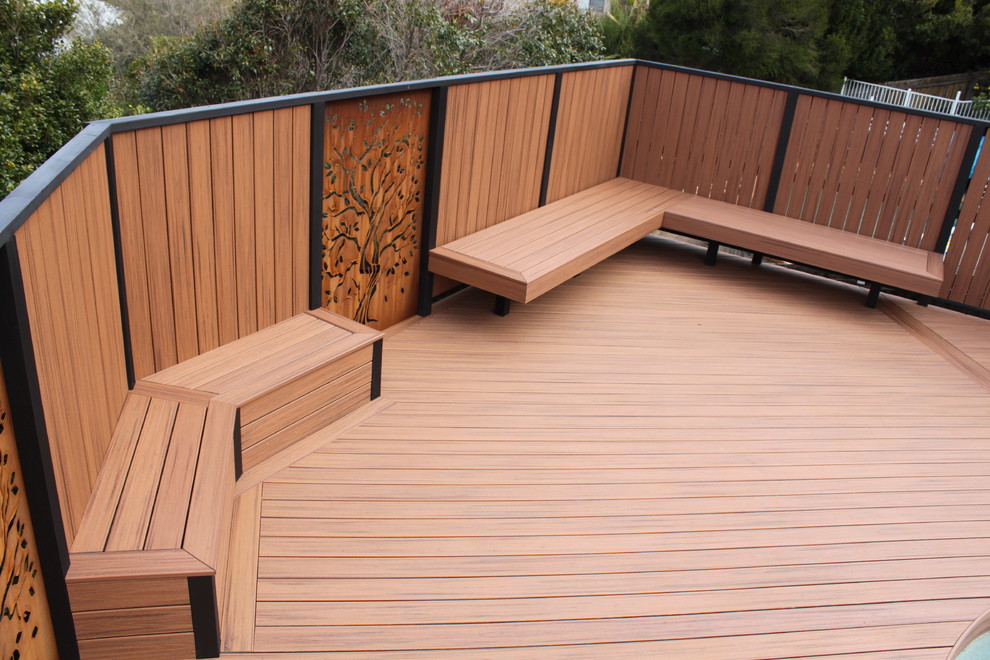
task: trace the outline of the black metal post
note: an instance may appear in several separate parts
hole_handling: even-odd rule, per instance
[[[936,252],[945,254],[949,240],[960,210],[962,199],[968,186],[971,172],[986,130],[980,130],[974,127],[963,158],[956,180],[953,192],[950,198],[934,250]]]
[[[706,255],[704,263],[708,266],[716,266],[720,243],[713,241],[709,241]]]
[[[618,162],[616,170],[616,177],[621,176],[624,155],[629,126],[629,120],[631,112],[631,105],[634,93],[636,81],[637,66],[633,64],[631,77],[623,128],[623,132],[620,145],[620,150]]]
[[[543,207],[546,203],[550,176],[556,129],[563,74],[558,71],[555,75],[554,87],[546,141],[546,147],[539,199],[539,206]]]
[[[126,281],[123,260],[123,253],[120,224],[118,195],[116,186],[115,167],[112,136],[107,136],[105,143],[105,148],[112,230],[113,236],[118,293],[126,374],[129,389],[133,389],[136,381],[134,366],[126,288]]]
[[[372,376],[371,383],[370,400],[375,400],[381,396],[382,369],[383,363],[383,339],[379,339],[373,344],[372,363]]]
[[[0,355],[9,398],[11,423],[13,427],[25,486],[25,494],[30,510],[39,560],[59,654],[63,660],[78,658],[79,652],[65,578],[69,568],[68,549],[54,474],[28,317],[16,240],[13,236],[6,245],[0,247],[0,318]]]
[[[511,301],[503,296],[496,295],[493,310],[496,315],[503,317],[507,316],[510,313]]]
[[[215,577],[211,575],[204,575],[187,578],[195,648],[197,658],[217,658],[220,653],[219,615],[217,609],[217,602],[215,584]]]
[[[788,146],[792,131],[799,94],[795,91],[789,91],[786,100],[776,147],[773,165],[769,179],[767,192],[763,210],[767,212],[773,212],[775,206]]]
[[[869,282],[870,286],[869,291],[865,305],[870,308],[876,308],[878,303],[880,292],[881,294],[881,284],[876,282]]]
[[[429,269],[429,251],[436,247],[440,181],[442,174],[442,165],[446,119],[447,97],[448,88],[445,86],[432,89],[427,154],[426,185],[424,200],[424,210],[421,224],[420,255],[417,300],[417,314],[424,317],[431,314],[433,299],[433,276]]]
[[[764,255],[758,252],[754,252],[752,256],[752,266],[759,266],[763,264]]]
[[[310,204],[310,238],[309,309],[315,309],[322,307],[323,218],[323,193],[325,118],[325,103],[321,101],[311,104],[311,133]]]

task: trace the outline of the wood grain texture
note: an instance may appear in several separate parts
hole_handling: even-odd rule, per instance
[[[113,138],[128,308],[136,375],[139,379],[227,343],[306,309],[308,261],[300,257],[308,251],[308,206],[293,200],[295,195],[307,196],[309,151],[302,148],[308,138],[309,125],[294,119],[308,113],[290,108],[120,133]]]
[[[798,100],[793,126],[774,209],[776,213],[930,251],[936,242],[972,128],[952,121],[912,115],[838,100],[803,96]]]
[[[192,632],[187,633],[173,633],[157,635],[144,635],[81,640],[79,645],[80,657],[86,660],[132,660],[137,657],[180,658],[195,658],[195,642]]]
[[[443,170],[440,186],[437,234],[437,244],[442,245],[533,209],[538,206],[554,80],[552,74],[505,80],[466,84],[449,88],[443,154]],[[506,144],[519,146],[515,149],[506,149]]]
[[[826,653],[894,657],[939,657],[988,603],[983,574],[990,550],[985,513],[990,456],[984,442],[990,426],[986,390],[883,314],[852,303],[862,294],[855,288],[771,265],[758,269],[728,255],[714,272],[701,266],[699,249],[652,239],[629,248],[501,320],[490,315],[486,296],[468,293],[388,338],[383,388],[392,405],[266,480],[262,492],[254,654],[300,653],[303,658],[390,657],[800,657]],[[988,346],[983,320],[952,335],[971,352]]]
[[[221,621],[221,634],[224,652],[248,652],[253,650],[254,644],[255,616],[258,567],[258,549],[261,514],[261,486],[256,486],[237,497],[234,504],[230,554],[231,562],[225,586],[224,605]]]
[[[781,91],[686,73],[639,66],[636,71],[621,169],[622,176],[748,207],[762,208],[765,201],[786,94]]]
[[[929,295],[936,295],[942,287],[943,272],[941,259],[934,253],[831,227],[798,222],[785,217],[699,197],[692,197],[667,210],[664,220],[665,228],[701,238],[849,275],[869,281],[882,283]]]
[[[70,544],[81,521],[126,394],[127,387],[115,269],[105,153],[101,146],[82,162],[15,234],[21,261],[27,309],[55,476],[67,538]]]
[[[618,167],[633,70],[633,66],[625,66],[564,73],[562,79],[546,202],[549,203],[614,178]]]
[[[431,92],[426,91],[331,103],[327,106],[324,145],[322,307],[377,329],[386,328],[415,314],[425,190]]]
[[[977,162],[945,256],[946,279],[940,297],[982,308],[990,308],[990,194],[987,189],[990,182],[990,152],[983,150]]]
[[[4,604],[4,624],[0,632],[0,646],[6,653],[17,654],[21,657],[55,657],[57,653],[55,637],[43,577],[45,567],[41,565],[29,507],[25,494],[25,482],[15,438],[15,432],[4,374],[0,364],[0,484],[3,488],[2,499],[3,524],[6,531],[0,577],[5,585]]]
[[[520,302],[528,302],[660,227],[665,210],[687,196],[683,193],[623,178],[614,178],[607,182],[593,187],[432,250],[430,265],[431,271]]]

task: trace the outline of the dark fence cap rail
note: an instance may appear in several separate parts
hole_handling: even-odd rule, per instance
[[[843,102],[892,110],[972,125],[985,132],[990,122],[960,117],[952,117],[911,108],[846,97],[836,94],[686,67],[632,59],[620,59],[565,65],[492,71],[414,81],[242,101],[92,122],[36,170],[5,198],[0,201],[0,245],[5,244],[14,233],[72,171],[109,136],[119,132],[274,109],[434,88],[443,88],[477,82],[623,66],[638,65],[733,81],[805,95],[838,100]]]

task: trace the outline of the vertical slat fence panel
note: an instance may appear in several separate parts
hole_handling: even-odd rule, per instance
[[[538,75],[504,80],[455,85],[449,91],[438,214],[437,244],[441,245],[533,209],[538,206],[554,82],[554,75]],[[516,149],[503,149],[505,144],[520,146]]]
[[[546,202],[550,203],[613,178],[617,169],[633,67],[628,66],[563,73]]]
[[[627,177],[750,207],[763,208],[773,165],[777,134],[783,117],[786,91],[683,72],[638,65],[631,101],[621,173]]]
[[[75,169],[15,234],[21,258],[26,304],[57,489],[62,511],[67,541],[70,545],[84,512],[127,390],[117,278],[115,269],[105,152],[101,146]]]
[[[139,379],[305,310],[308,281],[308,186],[309,140],[308,106],[211,119],[116,134],[113,139],[122,248],[135,374]]]
[[[976,165],[962,205],[961,211],[947,249],[945,261],[945,282],[941,296],[953,301],[982,308],[990,308],[990,151],[985,144]]]
[[[934,249],[972,128],[950,120],[910,114],[834,99],[805,95],[799,99],[774,209],[776,213],[922,249]]]

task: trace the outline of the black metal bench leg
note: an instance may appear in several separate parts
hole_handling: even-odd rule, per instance
[[[868,296],[865,305],[870,308],[876,308],[878,302],[881,289],[881,285],[875,282],[871,282]]]
[[[496,315],[503,317],[509,315],[510,309],[511,301],[505,297],[496,295],[495,297],[494,310],[493,310]]]
[[[759,266],[763,263],[764,256],[762,253],[754,252],[752,256],[752,266]]]
[[[704,263],[708,266],[714,266],[716,265],[720,244],[711,240],[708,244],[708,248]]]
[[[932,297],[925,295],[919,295],[917,302],[918,305],[924,307],[929,307]]]

